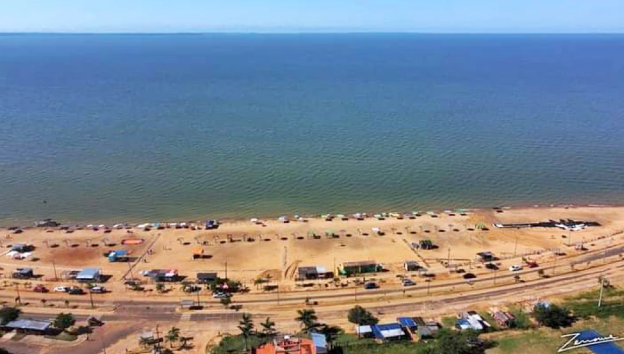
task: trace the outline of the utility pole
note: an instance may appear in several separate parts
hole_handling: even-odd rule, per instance
[[[599,309],[601,306],[603,293],[604,285],[604,276],[605,275],[601,276],[601,280],[600,285],[601,286],[600,291],[599,299],[598,304]]]
[[[155,345],[158,350],[160,349],[160,337],[159,326],[157,323],[155,332],[156,334],[156,343]]]
[[[55,281],[58,281],[58,278],[56,269],[54,260],[52,260],[52,263],[55,277]]]
[[[91,290],[89,290],[90,300],[92,310],[94,308],[95,308],[93,300],[93,295],[91,294],[93,294]]]
[[[14,283],[17,295],[16,300],[16,302],[20,304],[21,306],[21,298],[19,290],[19,283],[16,282]]]
[[[553,275],[555,275],[556,271],[557,257],[559,252],[558,251],[557,249],[555,252],[555,256],[553,270]]]

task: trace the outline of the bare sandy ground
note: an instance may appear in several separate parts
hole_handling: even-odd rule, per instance
[[[109,263],[104,253],[110,250],[125,249],[134,257],[146,256],[132,269],[132,275],[138,276],[138,271],[152,269],[175,269],[192,280],[198,272],[216,271],[223,277],[227,263],[228,277],[238,279],[253,288],[252,281],[258,277],[269,275],[272,282],[279,282],[284,290],[295,289],[294,277],[298,266],[323,265],[329,270],[346,261],[374,260],[390,271],[377,276],[398,283],[395,275],[403,273],[403,261],[415,260],[443,278],[450,275],[444,265],[450,257],[451,264],[464,266],[474,261],[477,252],[488,250],[493,252],[502,259],[502,267],[517,263],[523,255],[537,261],[546,261],[553,255],[546,251],[564,247],[569,255],[575,252],[574,247],[566,247],[572,237],[572,244],[585,239],[587,248],[601,247],[593,241],[600,236],[611,235],[624,230],[624,207],[555,207],[507,209],[500,213],[493,210],[470,211],[466,216],[440,214],[436,218],[424,215],[413,220],[390,218],[383,220],[369,218],[362,221],[351,219],[347,221],[338,220],[310,219],[306,222],[292,221],[286,224],[275,219],[265,220],[263,226],[246,221],[225,222],[216,230],[169,229],[145,231],[135,228],[131,230],[115,230],[104,235],[103,231],[81,230],[68,234],[63,231],[31,228],[18,235],[6,229],[0,230],[2,248],[8,253],[11,244],[27,242],[36,248],[29,260],[16,260],[1,256],[0,263],[5,279],[17,267],[31,267],[43,277],[38,281],[53,285],[54,267],[59,276],[64,270],[77,270],[87,267],[101,267],[105,274],[113,276],[108,286],[112,288],[121,286],[121,277],[130,271],[129,263]],[[533,222],[559,218],[595,221],[602,225],[575,232],[569,232],[554,228],[516,229],[498,229],[492,226],[492,222]],[[408,245],[423,239],[431,239],[439,248],[415,253]],[[139,238],[145,241],[137,246],[125,246],[120,243],[126,238]],[[192,252],[198,248],[204,249],[206,258],[193,261]],[[382,237],[375,234],[372,228],[381,228],[385,233]],[[334,232],[337,237],[328,239],[325,232]],[[489,230],[478,230],[478,224],[484,224]],[[320,235],[320,239],[313,239],[312,234]]]

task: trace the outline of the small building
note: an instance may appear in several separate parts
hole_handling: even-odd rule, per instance
[[[85,268],[77,274],[75,279],[80,282],[97,282],[101,281],[101,270],[98,268]]]
[[[299,338],[287,336],[282,337],[260,345],[256,348],[252,350],[252,354],[317,354],[316,346],[313,340],[304,338]]]
[[[408,335],[404,331],[399,323],[390,323],[388,324],[380,324],[371,326],[372,331],[375,338],[384,342],[391,341],[398,341],[402,340],[409,339]]]
[[[32,251],[34,247],[31,245],[23,243],[17,243],[12,245],[11,250],[16,252],[23,253]]]
[[[360,336],[367,338],[369,338],[373,336],[373,334],[372,329],[370,325],[364,325],[360,326],[355,326],[355,333]]]
[[[18,268],[12,273],[12,277],[16,279],[29,279],[34,277],[33,269],[31,268]]]
[[[485,251],[477,253],[477,257],[479,261],[484,262],[490,262],[495,260],[495,256],[494,256],[493,252],[489,251]]]
[[[379,271],[379,267],[377,263],[373,260],[369,260],[365,261],[360,261],[346,262],[342,263],[339,267],[339,273],[345,275],[366,273],[371,273]]]
[[[314,266],[300,266],[297,271],[298,273],[297,280],[303,280],[331,278],[333,277],[333,272],[328,272],[325,266],[319,265]]]
[[[456,323],[456,327],[461,330],[472,329],[476,331],[481,331],[492,326],[480,316],[480,315],[473,311],[467,311],[469,312],[464,312],[460,314],[459,318]]]
[[[142,272],[144,276],[148,277],[157,282],[173,282],[181,280],[177,270],[173,269],[165,270],[157,269],[148,271]]]
[[[404,262],[404,269],[407,271],[416,271],[420,269],[418,262],[412,260],[408,260]]]
[[[121,262],[128,261],[128,252],[125,250],[114,250],[109,253],[107,257],[108,257],[109,262]]]
[[[205,284],[213,282],[217,280],[218,276],[219,275],[215,272],[204,272],[200,273],[197,273],[197,279],[199,284]]]
[[[418,326],[417,324],[412,318],[408,317],[397,317],[397,322],[404,328],[408,330],[412,333],[416,333]]]
[[[34,334],[46,334],[49,330],[51,326],[51,322],[49,321],[34,320],[26,319],[19,319],[7,323],[4,327],[21,333]]]
[[[514,318],[513,314],[507,312],[499,311],[495,311],[492,315],[492,316],[499,326],[504,327],[509,327],[513,324],[514,320]]]

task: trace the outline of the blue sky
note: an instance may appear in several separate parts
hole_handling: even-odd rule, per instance
[[[624,32],[624,0],[222,0],[218,1],[206,0],[0,0],[0,32],[355,32],[441,32],[464,33],[566,33]]]

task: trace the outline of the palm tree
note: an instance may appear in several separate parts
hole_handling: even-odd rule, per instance
[[[295,320],[299,322],[306,333],[310,333],[315,329],[319,327],[318,318],[314,309],[310,309],[297,310],[298,316]]]
[[[238,326],[237,326],[240,331],[244,341],[244,348],[246,352],[248,349],[248,339],[253,333],[254,329],[254,325],[250,314],[246,313],[243,313],[241,321],[240,321]]]
[[[332,349],[334,343],[338,336],[339,335],[343,333],[343,331],[340,327],[323,324],[320,328],[320,332],[324,335],[325,335],[327,343],[329,344],[329,349]]]
[[[257,278],[255,279],[254,280],[254,285],[256,286],[256,290],[258,290],[258,285],[262,284],[266,281],[265,280],[261,278]]]
[[[177,341],[180,337],[180,329],[176,327],[171,327],[166,336],[167,342],[168,340],[170,344],[170,348],[174,347],[173,346],[173,342]]]
[[[268,339],[272,339],[277,333],[276,329],[275,328],[275,322],[271,321],[269,317],[267,317],[264,322],[261,323],[262,329],[262,335]]]

